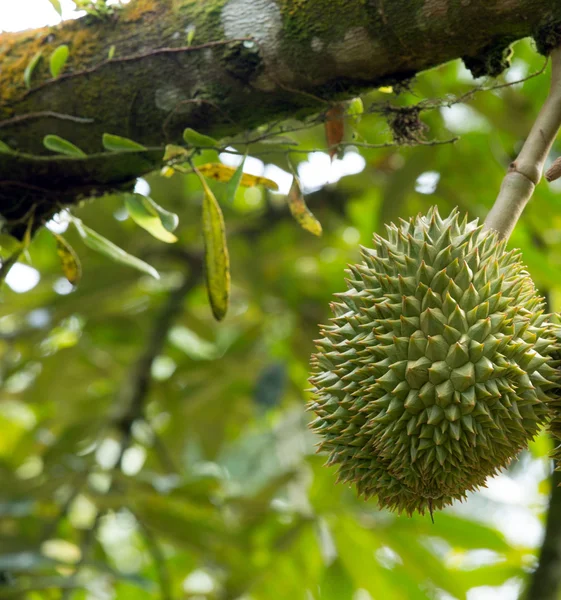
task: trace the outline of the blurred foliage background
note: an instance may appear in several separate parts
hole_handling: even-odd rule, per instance
[[[89,226],[159,269],[159,282],[85,249],[71,225],[64,235],[81,256],[84,275],[76,290],[62,276],[53,235],[42,229],[31,244],[28,264],[14,267],[1,293],[0,353],[0,598],[99,600],[189,599],[194,600],[287,600],[515,599],[524,592],[536,565],[550,489],[550,442],[544,434],[508,469],[465,503],[428,517],[399,517],[357,498],[353,490],[335,483],[335,471],[323,467],[324,458],[315,454],[306,411],[308,365],[319,323],[328,320],[331,294],[344,289],[345,264],[358,260],[358,244],[369,245],[373,231],[383,232],[383,223],[437,206],[444,215],[454,207],[483,219],[547,92],[548,78],[545,72],[521,83],[475,94],[468,101],[421,112],[428,141],[461,137],[455,144],[375,149],[348,147],[331,165],[326,152],[292,154],[311,208],[323,225],[324,235],[316,239],[292,221],[285,199],[290,178],[286,155],[262,144],[250,149],[246,170],[278,180],[285,194],[241,187],[233,204],[223,204],[231,256],[233,289],[229,315],[218,325],[212,317],[201,275],[201,189],[197,177],[177,174],[169,179],[156,174],[138,183],[158,204],[180,215],[179,243],[167,247],[129,220],[121,198],[109,197],[84,204],[75,213]],[[521,248],[532,276],[554,311],[561,308],[561,185],[542,182],[509,243]],[[428,98],[444,100],[496,82],[474,81],[459,61],[418,76],[409,90],[398,95],[375,91],[363,98],[365,106],[385,101],[404,107]],[[516,44],[512,66],[498,81],[511,83],[541,69],[544,61],[527,41]],[[347,141],[382,143],[392,140],[385,118],[372,113],[347,131]],[[322,125],[292,135],[303,148],[326,148]],[[67,226],[62,215],[49,226],[62,233]],[[211,184],[220,201],[224,184]],[[215,159],[210,153],[196,159],[201,163]]]

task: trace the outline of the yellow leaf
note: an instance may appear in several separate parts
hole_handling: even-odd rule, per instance
[[[202,174],[206,177],[214,179],[221,182],[227,182],[233,177],[236,172],[236,168],[227,166],[220,163],[208,163],[197,167],[198,172]],[[278,190],[278,185],[273,181],[267,178],[243,173],[240,181],[240,185],[247,187],[262,185],[274,191]]]
[[[219,321],[225,317],[228,307],[230,291],[230,266],[225,231],[224,218],[220,207],[212,191],[199,171],[195,169],[203,187],[204,193],[202,224],[205,252],[205,269],[206,285],[210,303],[214,317]]]
[[[317,236],[322,235],[322,226],[307,206],[299,184],[298,180],[295,176],[288,195],[288,202],[291,213],[295,220],[300,224],[302,228]]]
[[[55,237],[57,245],[57,250],[61,263],[63,272],[67,280],[73,285],[77,285],[81,278],[82,273],[81,266],[78,256],[74,250],[63,237],[55,233],[51,232],[54,237]]]
[[[378,91],[383,92],[381,93],[392,94],[393,92],[393,87],[391,86],[383,86],[379,88],[378,87]]]
[[[171,178],[175,173],[175,171],[172,167],[166,166],[165,166],[160,170],[160,175],[167,178]]]

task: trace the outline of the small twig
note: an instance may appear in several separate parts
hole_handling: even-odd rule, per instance
[[[481,85],[474,87],[470,90],[459,96],[456,96],[446,101],[423,100],[416,105],[422,110],[430,110],[438,108],[449,107],[455,104],[464,102],[468,100],[473,96],[481,92],[490,92],[505,88],[508,88],[523,83],[536,77],[544,73],[549,61],[547,58],[542,67],[538,70],[524,77],[514,81],[495,84],[488,86]]]
[[[83,124],[90,124],[96,121],[92,118],[79,117],[52,111],[42,111],[40,112],[30,113],[14,117],[6,120],[0,121],[0,128],[6,127],[29,120],[44,118],[53,118],[61,120],[66,120]]]
[[[545,176],[546,180],[549,182],[555,181],[561,177],[561,157],[555,160],[552,164],[550,168],[546,171]]]
[[[485,221],[485,228],[497,231],[502,239],[508,239],[541,178],[545,161],[561,125],[561,48],[556,48],[551,54],[552,67],[550,92],[516,160],[511,163],[509,170],[503,180],[499,194]]]

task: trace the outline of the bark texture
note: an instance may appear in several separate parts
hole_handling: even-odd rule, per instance
[[[257,0],[135,0],[109,19],[84,18],[55,27],[0,36],[0,139],[15,152],[0,154],[0,214],[14,223],[36,204],[45,215],[55,206],[120,187],[161,164],[163,145],[180,142],[184,127],[219,136],[236,134],[269,121],[318,112],[337,99],[348,98],[370,88],[406,80],[417,72],[461,56],[475,73],[497,75],[506,65],[505,51],[512,41],[532,34],[543,52],[560,41],[561,3],[548,0],[499,0],[484,3],[474,0]],[[90,156],[82,159],[54,157],[41,143],[46,134],[56,134],[74,143]],[[128,137],[152,149],[145,152],[104,153],[100,140],[105,132]],[[49,74],[49,57],[61,43],[70,46],[70,58],[63,72],[55,79]],[[31,75],[29,90],[24,81],[24,70],[40,51],[41,57]],[[191,45],[186,41],[194,28]]]

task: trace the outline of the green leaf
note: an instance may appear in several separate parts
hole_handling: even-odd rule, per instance
[[[226,202],[232,203],[234,202],[235,196],[241,180],[243,175],[243,169],[245,162],[246,156],[244,156],[242,161],[231,178],[225,185],[224,197]]]
[[[179,158],[183,158],[187,157],[190,153],[189,151],[181,146],[176,145],[172,144],[168,144],[165,149],[165,153],[163,159],[163,161],[167,162]]]
[[[467,550],[482,549],[487,549],[501,553],[506,553],[512,550],[502,533],[497,530],[482,523],[447,512],[440,512],[435,515],[433,524],[429,519],[418,516],[413,517],[407,523],[399,519],[392,523],[390,535],[395,535],[399,532],[406,536],[408,532],[414,531],[417,536],[440,537],[454,547]]]
[[[143,228],[156,238],[167,243],[173,243],[177,241],[177,237],[170,232],[163,224],[161,217],[155,207],[155,203],[144,196],[139,194],[128,193],[124,195],[126,208],[130,216],[139,226]]]
[[[0,153],[13,153],[13,151],[7,144],[0,140]]]
[[[115,45],[111,45],[108,52],[108,60],[112,60],[114,58],[116,49]]]
[[[48,149],[59,154],[82,158],[87,156],[82,150],[72,143],[56,135],[50,134],[45,136],[43,142],[44,146]]]
[[[169,333],[169,340],[172,344],[191,358],[195,360],[214,360],[220,356],[220,351],[216,345],[201,337],[193,331],[184,326],[174,326]]]
[[[347,111],[347,115],[357,116],[363,114],[364,110],[362,99],[358,97],[350,101],[348,105]]]
[[[335,559],[325,570],[322,578],[320,582],[320,594],[319,598],[322,600],[352,600],[355,589],[353,581],[349,573],[339,559]]]
[[[92,249],[117,262],[131,267],[148,274],[159,280],[159,274],[152,266],[137,258],[129,254],[99,234],[88,227],[79,219],[73,217],[72,220],[85,245]]]
[[[403,569],[403,573],[396,575],[400,565],[396,563],[391,570],[382,567],[375,558],[375,554],[382,546],[374,531],[369,530],[358,524],[355,518],[343,511],[336,519],[330,519],[328,523],[334,538],[340,560],[355,582],[356,587],[365,589],[377,598],[392,600],[427,600],[427,596],[419,589],[420,582],[413,577],[409,569]]]
[[[185,142],[191,146],[198,147],[214,147],[218,146],[218,141],[211,137],[203,134],[201,134],[190,128],[186,128],[183,133],[183,138]]]
[[[350,101],[347,108],[347,115],[351,117],[351,121],[355,126],[359,123],[362,115],[364,111],[364,108],[362,100],[359,96]]]
[[[5,251],[9,253],[13,253],[18,249],[22,249],[22,242],[16,238],[8,234],[4,233],[0,233],[0,250]]]
[[[39,62],[42,56],[42,49],[35,54],[27,65],[24,71],[24,83],[29,90],[31,87],[31,80],[33,73]]]
[[[164,227],[168,232],[172,232],[176,230],[179,224],[179,219],[178,215],[172,212],[166,210],[155,202],[151,197],[145,197],[148,202],[157,213]]]
[[[455,569],[451,570],[452,575],[462,583],[465,587],[494,586],[500,586],[510,579],[517,577],[521,578],[524,577],[525,571],[522,564],[511,564],[500,562],[498,564],[490,565],[486,565],[476,568],[463,570],[459,569]]]
[[[59,0],[49,0],[54,9],[59,15],[60,16],[62,16],[62,8]]]
[[[187,29],[187,35],[186,39],[187,43],[187,46],[191,46],[191,45],[193,41],[196,29],[197,28],[193,25],[189,25]]]
[[[411,530],[398,531],[390,527],[385,532],[387,545],[401,557],[403,564],[408,566],[409,573],[421,583],[429,579],[436,585],[455,597],[464,598],[467,590],[464,583],[459,581],[444,566],[443,562],[430,550],[422,542],[422,537],[413,535]]]
[[[127,138],[115,135],[104,133],[102,140],[103,145],[106,150],[117,152],[120,151],[142,151],[146,150],[146,147],[134,141]]]
[[[205,252],[205,274],[208,295],[214,317],[219,321],[225,317],[228,307],[230,291],[230,272],[229,257],[225,233],[225,226],[221,208],[203,176],[196,171],[204,190],[202,223]]]
[[[61,45],[55,49],[51,56],[49,65],[51,74],[53,78],[57,78],[63,69],[68,59],[69,53],[69,47],[66,45]]]

